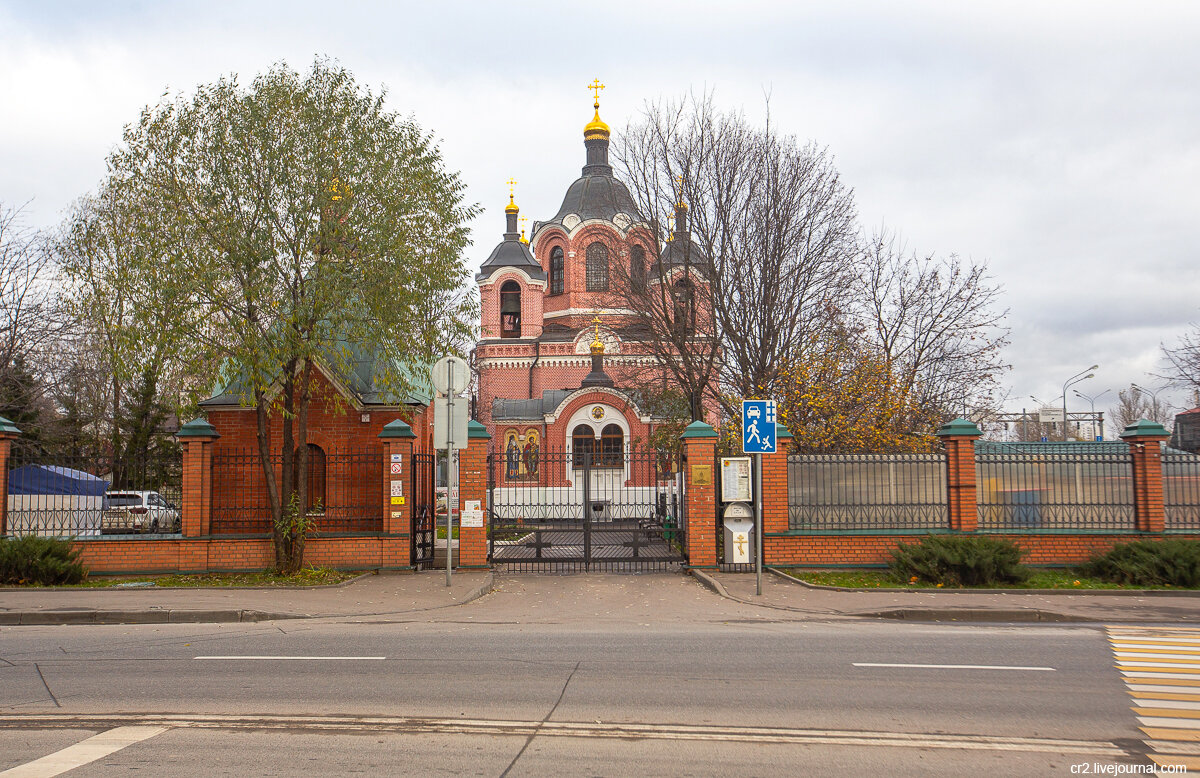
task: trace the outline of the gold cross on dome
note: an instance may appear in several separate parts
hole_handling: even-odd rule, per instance
[[[586,87],[594,92],[595,106],[598,109],[598,102],[599,92],[605,88],[605,85],[600,83],[598,78]]]
[[[599,328],[601,321],[597,315],[592,321],[594,328],[594,332],[595,340],[599,342]]]
[[[510,200],[513,199],[514,193],[514,188],[518,181],[513,178],[509,178],[505,183],[510,186]]]

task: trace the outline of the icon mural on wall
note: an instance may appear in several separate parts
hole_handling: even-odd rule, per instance
[[[538,475],[539,439],[537,431],[533,430],[526,431],[522,436],[515,430],[510,429],[505,434],[505,475],[507,480],[535,479]]]

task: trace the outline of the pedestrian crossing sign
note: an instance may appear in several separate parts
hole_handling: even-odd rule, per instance
[[[776,403],[772,400],[742,400],[743,439],[742,452],[749,454],[763,454],[776,453]]]

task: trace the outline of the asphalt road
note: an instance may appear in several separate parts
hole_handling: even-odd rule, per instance
[[[340,774],[597,775],[833,774],[955,775],[981,771],[998,774],[1080,774],[1080,765],[1146,764],[1138,730],[1102,628],[1091,626],[949,626],[849,620],[800,622],[762,614],[711,613],[706,592],[683,604],[669,598],[654,602],[638,587],[634,602],[589,601],[583,584],[564,579],[562,596],[534,600],[518,581],[470,605],[390,623],[348,619],[242,624],[7,628],[0,632],[0,771],[30,764],[25,774],[43,775],[80,762],[70,775],[126,775],[135,770],[159,776]],[[56,766],[33,761],[83,741]]]

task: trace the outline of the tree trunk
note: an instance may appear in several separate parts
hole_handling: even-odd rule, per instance
[[[273,538],[275,553],[275,572],[285,576],[291,569],[291,538],[294,525],[303,509],[296,494],[295,473],[295,444],[294,425],[296,360],[292,359],[284,364],[282,378],[282,397],[283,401],[281,439],[281,476],[280,493],[281,513],[273,526]]]
[[[265,392],[260,388],[255,387],[255,405],[257,429],[257,440],[260,463],[263,469],[265,489],[268,498],[273,528],[279,528],[283,513],[275,475],[271,460],[270,432],[268,425],[268,410],[265,403]],[[274,529],[273,534],[277,563],[279,558],[278,530]]]

